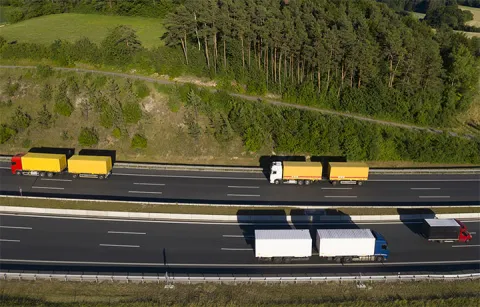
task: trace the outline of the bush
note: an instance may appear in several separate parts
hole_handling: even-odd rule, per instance
[[[69,117],[74,110],[74,107],[70,101],[70,100],[67,95],[67,85],[64,81],[59,85],[57,94],[55,98],[55,107],[54,105],[55,112],[59,114],[64,116]]]
[[[43,88],[42,88],[40,92],[40,96],[41,100],[45,101],[46,102],[50,101],[52,98],[52,94],[53,90],[51,86],[49,84],[45,84]]]
[[[52,115],[48,109],[47,108],[46,104],[44,104],[42,110],[39,111],[38,114],[37,120],[41,127],[42,126],[44,128],[49,128],[52,122]]]
[[[139,134],[135,134],[131,142],[131,148],[136,149],[142,149],[147,148],[147,139],[143,136]]]
[[[91,128],[84,127],[81,131],[79,136],[78,139],[79,144],[83,146],[90,147],[94,145],[98,145],[99,139],[98,135],[96,131],[93,127]]]
[[[51,66],[45,65],[37,65],[36,69],[37,71],[37,75],[42,78],[47,78],[53,75],[54,71]]]
[[[150,92],[150,88],[142,81],[138,80],[136,82],[135,80],[136,95],[141,99],[146,97],[149,96]]]
[[[15,131],[12,129],[5,125],[1,125],[0,128],[0,144],[3,144],[8,141],[11,137],[15,135]]]
[[[14,96],[20,87],[20,85],[19,83],[14,81],[9,77],[6,84],[5,85],[5,89],[6,95],[10,97]]]
[[[126,123],[131,123],[133,124],[138,122],[142,117],[142,111],[138,103],[132,102],[128,102],[123,106],[122,110],[123,116],[124,118]]]
[[[19,106],[15,111],[11,119],[11,127],[17,131],[22,131],[29,127],[31,122],[31,118],[29,114],[23,111],[22,107]]]
[[[114,128],[112,132],[112,136],[118,139],[120,139],[122,135],[121,129],[117,127],[115,128]]]

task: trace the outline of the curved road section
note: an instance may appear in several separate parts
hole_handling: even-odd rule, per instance
[[[0,193],[4,195],[13,195],[115,200],[185,203],[276,205],[306,206],[414,206],[476,206],[480,205],[480,175],[370,175],[369,181],[363,186],[353,186],[349,185],[335,186],[325,182],[307,186],[285,185],[271,185],[263,173],[237,173],[125,169],[115,168],[112,176],[106,180],[86,179],[74,179],[67,175],[59,175],[52,178],[45,178],[11,175],[9,163],[0,163]]]
[[[62,217],[28,216],[0,214],[0,272],[45,272],[81,274],[115,274],[119,273],[138,274],[173,274],[177,276],[197,274],[208,275],[268,276],[272,274],[280,275],[313,276],[339,274],[389,275],[394,274],[436,274],[457,272],[464,273],[479,272],[480,229],[478,221],[464,221],[475,237],[470,243],[434,243],[426,241],[419,233],[421,221],[377,223],[352,223],[348,222],[307,224],[276,223],[272,224],[234,224],[201,222],[133,221]],[[361,263],[339,264],[321,260],[314,255],[309,260],[295,261],[289,264],[261,264],[254,258],[254,229],[285,229],[293,228],[309,229],[313,232],[320,228],[369,228],[382,233],[389,242],[390,258],[385,263]]]

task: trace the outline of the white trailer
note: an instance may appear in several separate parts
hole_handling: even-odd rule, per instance
[[[369,229],[317,229],[316,245],[320,257],[325,258],[339,262],[350,262],[354,260],[361,261],[382,261],[388,258],[389,253],[386,240],[379,234]]]
[[[283,260],[287,261],[292,258],[304,258],[312,256],[312,245],[313,241],[308,230],[288,229],[286,230],[255,230],[255,256],[262,260]]]

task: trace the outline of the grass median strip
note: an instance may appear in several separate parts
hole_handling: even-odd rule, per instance
[[[376,208],[357,208],[319,209],[314,210],[293,208],[289,207],[279,208],[273,207],[258,207],[250,209],[245,207],[204,205],[194,206],[173,204],[169,205],[159,204],[147,204],[120,202],[102,202],[84,201],[41,199],[15,198],[5,197],[0,199],[0,205],[5,206],[32,207],[41,208],[64,209],[131,212],[160,213],[189,214],[228,215],[297,215],[316,214],[339,215],[370,215],[421,214],[464,213],[480,213],[480,208],[473,207],[438,208],[426,209]]]

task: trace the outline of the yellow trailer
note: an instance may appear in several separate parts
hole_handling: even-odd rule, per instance
[[[112,166],[111,156],[97,156],[77,155],[73,155],[68,161],[68,172],[72,174],[74,178],[80,176],[85,177],[89,177],[94,176],[100,179],[103,179],[107,177],[111,174]]]
[[[362,185],[363,181],[367,181],[369,173],[369,167],[366,163],[360,162],[329,162],[329,179],[333,184],[337,184],[338,182],[350,184],[355,184]]]
[[[20,160],[20,165],[16,164],[16,173],[20,175],[26,175],[45,176],[52,177],[54,173],[58,173],[63,172],[66,168],[67,164],[65,155],[61,154],[32,153],[24,154],[26,155],[13,157],[12,162],[18,163],[18,160]]]
[[[304,184],[308,185],[314,181],[318,181],[322,180],[322,164],[318,162],[287,161],[283,162],[274,162],[271,167],[270,182],[275,184],[286,183],[291,183],[300,185]]]

